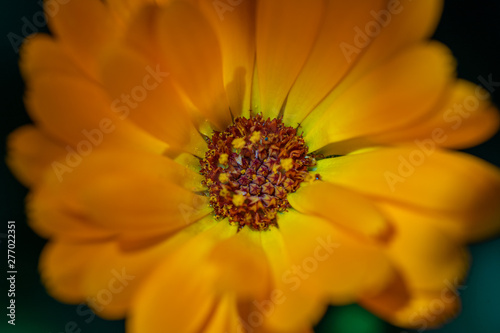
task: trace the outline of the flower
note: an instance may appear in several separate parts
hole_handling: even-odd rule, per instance
[[[454,78],[454,61],[445,46],[427,40],[436,26],[442,3],[434,0],[407,2],[373,0],[355,3],[342,1],[240,0],[236,1],[188,0],[159,1],[75,0],[62,4],[48,17],[53,36],[39,35],[29,39],[22,51],[21,69],[27,84],[26,105],[35,123],[19,129],[10,136],[8,162],[20,181],[31,188],[27,206],[31,228],[49,240],[40,260],[41,277],[52,296],[69,303],[87,302],[102,318],[126,318],[129,332],[305,332],[321,318],[327,304],[359,303],[397,326],[421,328],[439,325],[456,313],[460,304],[456,292],[469,266],[465,244],[492,236],[500,230],[500,174],[495,167],[468,155],[447,150],[470,147],[487,139],[498,129],[499,118],[484,89]]]

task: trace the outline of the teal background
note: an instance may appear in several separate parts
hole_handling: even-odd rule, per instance
[[[29,333],[36,332],[51,333],[70,332],[79,333],[124,332],[124,321],[108,321],[79,314],[76,306],[62,304],[48,296],[40,283],[37,268],[38,256],[45,242],[27,227],[24,212],[24,199],[28,191],[14,179],[1,159],[0,170],[1,187],[0,198],[0,264],[0,332],[14,332]],[[447,0],[443,17],[434,38],[443,42],[450,47],[458,61],[458,76],[477,83],[478,75],[486,77],[491,73],[495,81],[500,81],[500,26],[500,2],[493,0]],[[462,291],[463,309],[457,318],[440,329],[431,331],[438,333],[500,333],[500,238],[473,245],[470,248],[473,258],[472,268],[465,284],[467,288]],[[1,134],[0,155],[5,157],[5,136],[17,127],[30,122],[22,104],[23,86],[17,67],[18,58],[6,36],[10,31],[20,35],[24,17],[31,21],[34,14],[41,10],[38,1],[19,0],[5,1],[0,4],[1,94],[0,106],[1,117],[0,130]],[[393,327],[357,306],[330,308],[324,318],[314,330],[319,333],[392,333],[416,332]],[[7,220],[16,220],[16,262],[18,271],[16,289],[16,326],[7,325],[6,308],[7,304],[6,263],[6,239],[1,236],[7,232]],[[500,137],[498,133],[492,140],[467,151],[500,167]],[[493,96],[494,102],[500,106],[500,94],[498,90]]]

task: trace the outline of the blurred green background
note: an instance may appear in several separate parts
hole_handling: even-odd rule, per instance
[[[0,197],[0,259],[0,310],[0,332],[15,332],[30,333],[34,332],[53,333],[67,332],[78,333],[124,332],[124,321],[111,322],[79,315],[76,306],[62,304],[49,297],[40,283],[37,268],[38,257],[45,241],[36,235],[27,227],[24,211],[24,199],[28,191],[13,178],[4,163],[6,134],[16,128],[30,122],[23,107],[23,85],[17,66],[18,57],[7,37],[8,33],[23,34],[21,30],[26,19],[32,22],[33,15],[41,11],[39,0],[2,1],[0,13],[1,39],[1,135],[0,154],[2,158],[0,165],[1,192]],[[458,76],[479,83],[477,77],[492,74],[495,81],[500,81],[500,0],[447,0],[444,14],[434,38],[443,42],[450,47],[458,61]],[[432,333],[500,333],[500,239],[474,244],[470,248],[473,258],[472,268],[465,284],[467,288],[462,291],[463,310],[455,320]],[[322,321],[316,326],[315,333],[393,333],[416,332],[393,327],[357,306],[330,308]],[[16,285],[16,327],[8,325],[6,316],[8,303],[6,276],[7,266],[5,234],[7,234],[7,220],[16,220],[16,262],[18,271]],[[493,140],[467,151],[500,167],[500,135],[496,134]],[[500,89],[493,96],[495,104],[500,105]],[[39,32],[46,31],[40,27]]]

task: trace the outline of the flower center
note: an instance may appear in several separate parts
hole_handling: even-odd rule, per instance
[[[299,137],[296,129],[284,125],[280,119],[264,120],[260,114],[249,118],[240,117],[234,120],[234,124],[230,126],[223,132],[214,131],[212,138],[207,138],[208,150],[201,162],[201,174],[205,177],[203,184],[207,186],[210,198],[210,204],[214,211],[217,218],[222,219],[227,217],[231,223],[238,224],[240,229],[247,225],[254,230],[267,230],[271,226],[277,226],[277,214],[286,211],[290,206],[287,197],[288,193],[294,193],[303,181],[311,181],[320,177],[317,173],[314,177],[309,174],[310,169],[315,166],[316,160],[314,156],[308,153],[308,148],[301,134]]]

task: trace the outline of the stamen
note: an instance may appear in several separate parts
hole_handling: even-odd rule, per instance
[[[228,182],[229,180],[229,176],[225,173],[221,173],[219,176],[219,181],[224,184]]]
[[[237,138],[232,141],[232,144],[235,149],[242,149],[245,145],[245,139],[243,138]]]
[[[250,141],[255,144],[256,143],[259,141],[260,141],[261,135],[259,131],[255,131],[257,132],[254,132],[250,138]]]
[[[243,205],[244,201],[245,201],[245,197],[243,195],[239,194],[238,194],[234,196],[233,197],[232,202],[233,202],[235,206],[239,207],[239,206]]]
[[[282,159],[280,163],[281,167],[286,171],[288,171],[293,168],[293,159],[291,158],[284,158],[286,159]]]
[[[228,161],[228,154],[221,154],[218,161],[219,163],[219,164],[223,165],[227,165]]]

